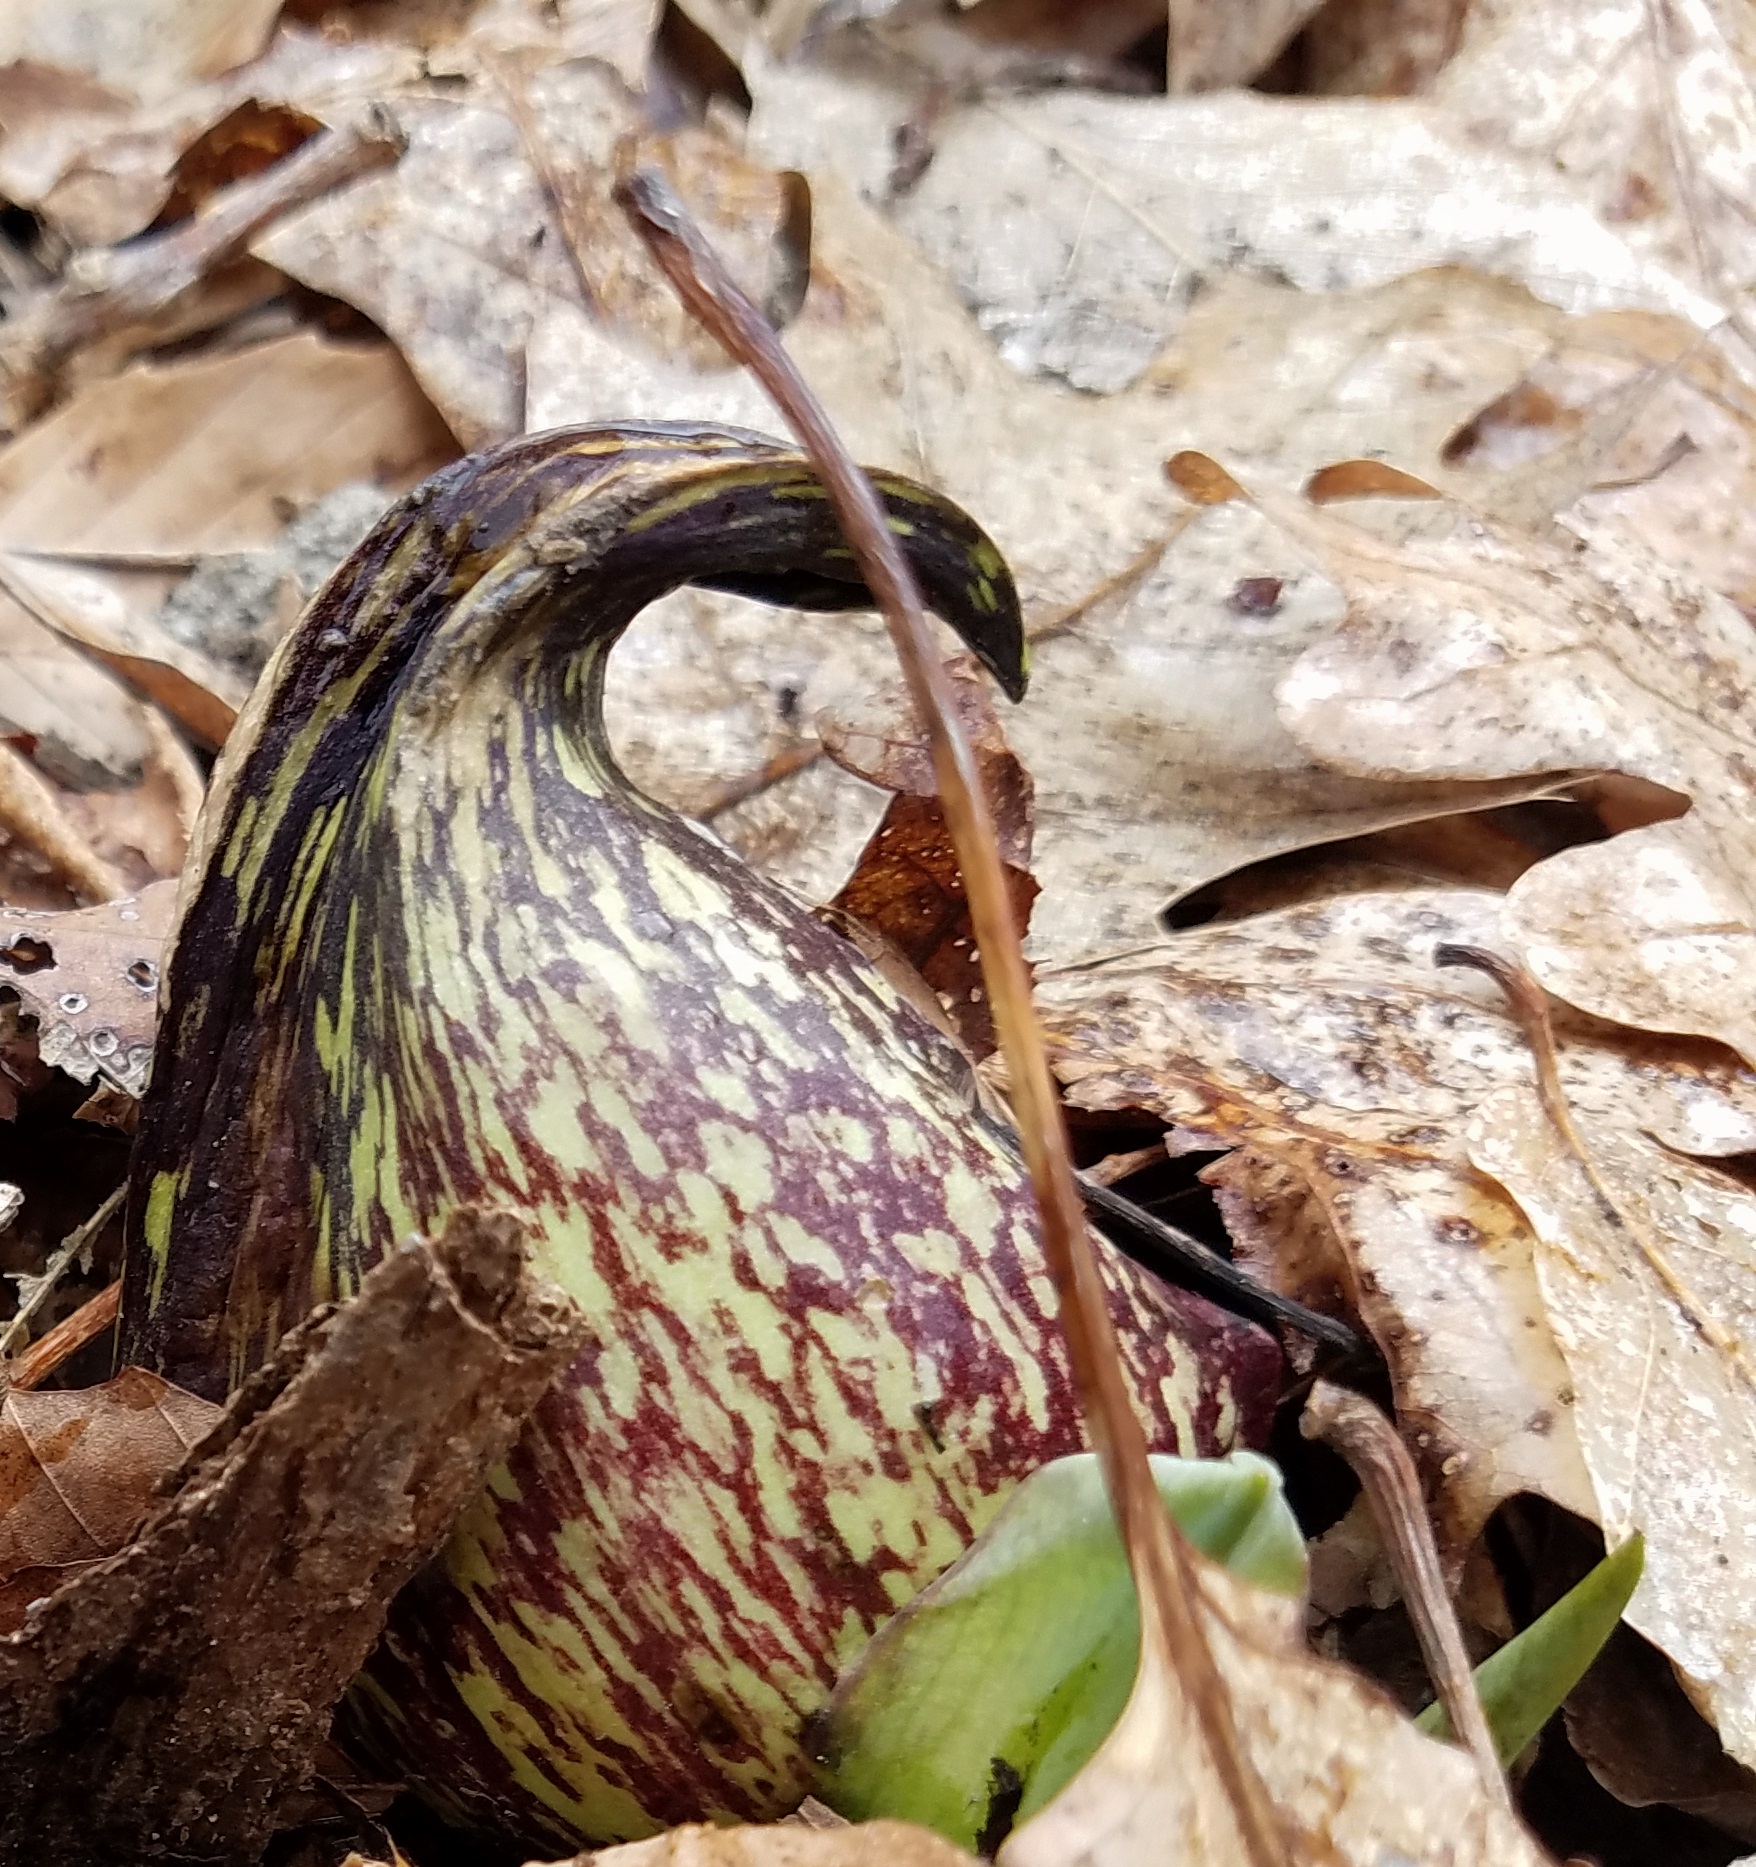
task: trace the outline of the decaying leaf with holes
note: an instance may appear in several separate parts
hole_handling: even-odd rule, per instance
[[[171,926],[178,884],[169,879],[96,907],[58,913],[0,908],[0,989],[15,993],[24,1012],[37,1021],[38,1058],[86,1083],[109,1083],[130,1096],[139,1096],[145,1087],[157,1024],[157,993],[161,952]]]
[[[815,476],[796,452],[742,431],[673,425],[569,430],[520,440],[441,473],[387,515],[304,615],[239,721],[206,812],[136,1155],[128,1235],[125,1349],[199,1391],[220,1393],[316,1300],[350,1290],[398,1236],[474,1199],[511,1205],[528,1220],[541,1268],[580,1300],[594,1336],[435,1565],[404,1598],[352,1709],[352,1729],[455,1817],[536,1840],[615,1839],[682,1818],[773,1815],[796,1803],[808,1769],[800,1728],[870,1630],[954,1558],[1029,1469],[1079,1444],[1078,1414],[1022,1164],[968,1100],[961,1060],[844,941],[712,840],[634,790],[607,748],[600,706],[608,651],[644,604],[685,582],[831,611],[867,602]],[[1268,1340],[1110,1258],[1107,1271],[1136,1396],[1159,1448],[1212,1449],[1261,1431],[1279,1362]],[[1023,690],[1023,640],[1009,573],[994,546],[961,510],[905,479],[876,480],[929,598],[1011,694]]]

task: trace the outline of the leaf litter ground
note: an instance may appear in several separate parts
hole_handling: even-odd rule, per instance
[[[988,524],[1017,569],[1036,643],[1032,700],[1003,724],[1034,790],[1032,951],[1070,1105],[1097,1119],[1093,1142],[1199,1158],[1238,1255],[1268,1281],[1360,1322],[1378,1344],[1468,1621],[1502,1637],[1555,1578],[1503,1532],[1533,1497],[1649,1550],[1630,1621],[1659,1647],[1734,1758],[1756,1763],[1749,1643],[1752,1227],[1746,1181],[1756,1119],[1748,887],[1752,362],[1743,300],[1756,176],[1748,21],[1708,0],[1543,0],[1541,5],[1246,7],[1228,40],[1199,5],[1170,7],[1171,96],[1120,54],[1152,25],[1115,3],[1078,39],[997,0],[952,23],[914,6],[848,29],[788,7],[610,5],[236,9],[217,38],[196,6],[144,8],[126,58],[95,2],[1,43],[0,194],[36,217],[1,256],[8,315],[46,302],[75,256],[222,198],[312,134],[388,111],[407,147],[398,163],[285,215],[145,319],[7,389],[34,416],[0,454],[0,983],[0,1082],[17,1144],[0,1141],[6,1268],[29,1279],[117,1169],[64,1144],[57,1186],[25,1157],[42,1122],[127,1125],[139,1006],[112,1004],[116,943],[85,916],[182,867],[208,759],[242,693],[218,636],[174,626],[166,592],[213,554],[264,550],[317,499],[362,482],[386,499],[456,448],[568,420],[698,417],[773,429],[764,399],[682,323],[608,199],[624,145],[663,165],[773,314],[859,457],[924,477]],[[966,940],[930,823],[883,869],[887,770],[819,755],[870,716],[891,664],[877,624],[780,615],[690,591],[645,616],[611,670],[612,724],[631,773],[815,900],[939,934],[909,958],[968,1012]],[[1563,1088],[1588,1158],[1557,1135],[1519,1030],[1485,980],[1431,968],[1442,942],[1492,947],[1554,994]],[[1389,462],[1448,497],[1327,512],[1292,495],[1320,467],[1360,456]],[[1062,1847],[1117,1867],[1143,1834],[1100,1769]],[[1255,497],[1192,510],[1161,463],[1198,448]],[[1667,1844],[1729,1860],[1756,1806],[1733,1793]],[[1254,1648],[1272,1725],[1313,1721],[1292,1672]],[[103,1237],[32,1324],[51,1327],[114,1268]],[[307,587],[271,566],[258,638],[285,628]],[[1367,1798],[1363,1829],[1314,1817],[1343,1855],[1390,1836]],[[862,1859],[859,1832],[764,1844]],[[678,1834],[671,1857],[713,1859],[721,1842]],[[127,1434],[116,1472],[150,1469],[145,1442]],[[1275,63],[1277,96],[1232,89]]]

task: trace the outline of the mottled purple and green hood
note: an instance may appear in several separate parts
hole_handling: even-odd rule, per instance
[[[961,1060],[842,939],[696,829],[634,791],[611,760],[600,715],[606,654],[644,604],[690,581],[807,608],[868,602],[812,470],[792,449],[729,430],[629,426],[532,436],[450,468],[393,509],[310,607],[252,698],[208,807],[166,980],[165,1013],[131,1186],[123,1352],[208,1395],[232,1386],[312,1304],[347,1293],[393,1241],[463,1203],[497,1203],[526,1217],[548,1273],[585,1306],[595,1336],[428,1574],[405,1595],[347,1721],[378,1758],[452,1811],[534,1841],[620,1838],[693,1816],[776,1814],[809,1786],[800,1728],[874,1627],[954,1558],[1022,1476],[1081,1439],[1027,1184],[1012,1151],[972,1110]],[[1215,1449],[1260,1426],[1276,1360],[1266,1337],[1107,1259],[1139,1402],[1159,1450]],[[875,476],[930,602],[1016,696],[1025,676],[1017,602],[1000,553],[963,512],[919,485]]]

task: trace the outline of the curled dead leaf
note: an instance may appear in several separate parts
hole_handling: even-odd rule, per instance
[[[1566,1144],[1529,1088],[1506,1087],[1485,1099],[1468,1127],[1471,1160],[1507,1188],[1528,1218],[1536,1240],[1535,1265],[1546,1312],[1577,1392],[1573,1417],[1607,1541],[1614,1547],[1636,1531],[1646,1539],[1646,1568],[1626,1617],[1671,1658],[1697,1707],[1715,1724],[1729,1753],[1748,1766],[1756,1761],[1756,1609],[1737,1580],[1756,1560],[1756,1202],[1742,1181],[1710,1165],[1683,1157],[1636,1130],[1589,1128],[1583,1157]]]

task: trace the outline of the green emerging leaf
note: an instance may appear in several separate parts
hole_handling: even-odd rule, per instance
[[[1021,1485],[989,1529],[958,1563],[885,1626],[844,1677],[826,1715],[822,1797],[852,1820],[889,1816],[917,1821],[968,1847],[989,1838],[990,1825],[1026,1817],[1058,1793],[1103,1741],[1124,1707],[1134,1679],[1140,1642],[1136,1598],[1094,1456],[1083,1455],[1052,1462]],[[1245,1451],[1222,1461],[1187,1461],[1159,1455],[1152,1462],[1165,1504],[1196,1546],[1254,1584],[1294,1596],[1304,1589],[1305,1549],[1273,1464]]]
[[[1473,1676],[1501,1762],[1508,1765],[1540,1731],[1586,1671],[1615,1628],[1638,1583],[1643,1567],[1643,1540],[1637,1534],[1608,1556],[1549,1610],[1482,1663]],[[1416,1724],[1430,1735],[1449,1738],[1452,1729],[1442,1707],[1435,1702],[1420,1714]]]

